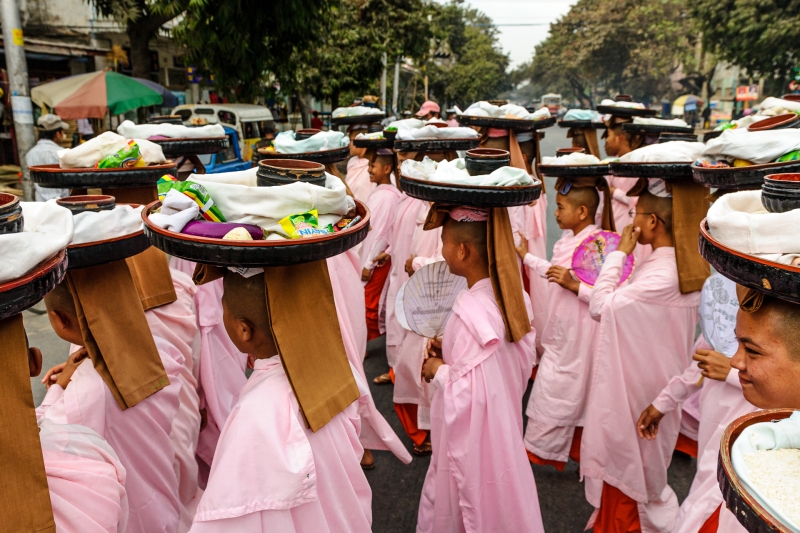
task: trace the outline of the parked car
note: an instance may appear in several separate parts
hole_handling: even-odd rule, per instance
[[[252,168],[252,161],[249,159],[243,159],[240,147],[238,132],[231,127],[225,126],[224,130],[230,141],[228,148],[214,154],[207,154],[198,156],[205,167],[207,174],[240,171]]]

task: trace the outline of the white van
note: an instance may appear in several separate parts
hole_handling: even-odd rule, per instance
[[[241,153],[244,161],[251,161],[255,145],[269,137],[271,139],[275,129],[273,117],[269,109],[263,106],[248,104],[187,104],[177,106],[171,114],[179,115],[184,124],[189,125],[198,121],[204,121],[210,124],[219,124],[233,128],[238,132]]]

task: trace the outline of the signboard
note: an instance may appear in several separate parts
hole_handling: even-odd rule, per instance
[[[738,86],[736,89],[736,101],[758,101],[758,85],[751,85],[749,86]]]

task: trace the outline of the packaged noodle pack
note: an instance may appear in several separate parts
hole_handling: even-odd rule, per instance
[[[195,182],[187,181],[182,182],[170,175],[164,175],[157,183],[159,199],[163,201],[168,191],[174,189],[194,200],[200,208],[200,213],[204,219],[213,222],[226,222],[225,218],[214,202],[207,190],[200,184]]]
[[[291,239],[296,239],[326,235],[333,233],[332,228],[320,228],[318,218],[318,210],[312,210],[307,212],[290,215],[280,220],[279,224]]]
[[[114,153],[107,156],[96,163],[94,168],[100,169],[121,168],[130,168],[146,166],[145,160],[141,157],[138,144],[133,140],[129,140],[127,146]]]

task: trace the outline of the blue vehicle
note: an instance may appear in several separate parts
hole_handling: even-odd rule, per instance
[[[205,167],[206,174],[240,171],[250,169],[253,165],[252,161],[245,161],[242,156],[238,138],[238,133],[235,129],[225,126],[224,129],[229,141],[229,148],[213,154],[207,154],[198,156],[200,160]]]

